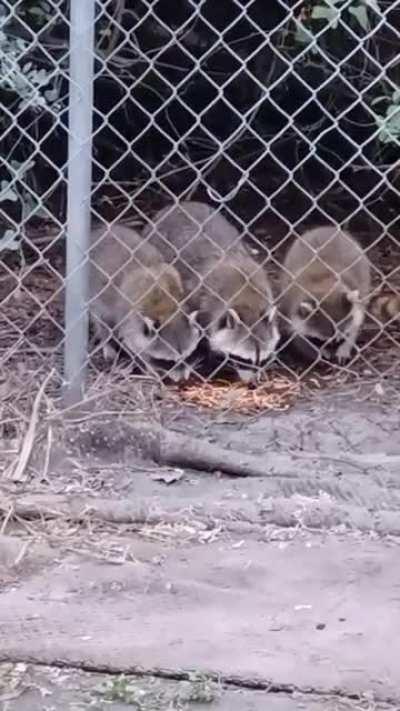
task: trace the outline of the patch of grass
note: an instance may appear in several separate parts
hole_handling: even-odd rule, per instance
[[[159,680],[155,680],[149,685],[142,679],[133,678],[125,675],[121,675],[105,682],[96,690],[104,702],[121,702],[140,711],[185,711],[195,704],[210,704],[218,697],[218,686],[206,676],[194,673],[189,676],[188,680],[176,682],[163,683]]]

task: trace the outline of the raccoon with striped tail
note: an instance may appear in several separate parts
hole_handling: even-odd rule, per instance
[[[157,374],[166,374],[173,380],[187,379],[189,372],[186,359],[195,351],[201,336],[196,320],[196,313],[188,313],[180,306],[184,295],[181,279],[176,269],[171,265],[166,264],[156,247],[145,243],[136,231],[125,225],[116,223],[110,226],[100,225],[92,229],[89,256],[89,312],[97,340],[102,343],[104,356],[108,359],[115,357],[116,352],[112,345],[113,340],[119,341],[123,349],[130,353],[137,362],[143,362],[150,371]]]
[[[382,326],[397,320],[400,316],[400,294],[393,291],[385,291],[385,290],[372,297],[369,306],[369,311],[375,322],[378,322]]]
[[[319,355],[344,363],[350,358],[365,319],[371,284],[369,260],[361,247],[349,233],[330,226],[321,226],[305,232],[301,237],[297,238],[289,249],[284,260],[280,282],[279,310],[282,316],[283,329],[296,350],[307,360],[315,360]]]
[[[256,262],[241,240],[238,230],[220,214],[207,204],[194,201],[186,201],[178,205],[165,208],[154,216],[153,224],[146,227],[142,236],[159,249],[168,264],[175,266],[181,276],[187,299],[187,309],[198,312],[198,318],[203,328],[211,352],[221,357],[232,365],[241,379],[247,382],[258,378],[267,364],[273,357],[279,338],[273,293],[265,269]]]

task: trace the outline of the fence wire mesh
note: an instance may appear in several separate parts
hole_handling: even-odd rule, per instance
[[[0,0],[0,667],[2,709],[66,708],[67,694],[80,691],[81,703],[67,708],[210,709],[293,708],[378,711],[399,709],[399,676],[392,631],[399,607],[395,557],[400,534],[399,420],[400,268],[400,0],[93,0],[95,16],[85,46],[76,47],[78,13],[92,0]],[[84,403],[67,405],[66,380],[83,378]],[[84,66],[93,34],[93,95],[82,93]]]
[[[400,125],[399,62],[400,2],[374,0],[321,0],[265,3],[260,0],[153,2],[142,0],[97,0],[93,124],[93,183],[90,197],[93,223],[89,261],[89,305],[91,330],[86,387],[87,401],[110,393],[109,410],[160,414],[170,421],[188,411],[200,420],[203,412],[252,414],[289,408],[299,397],[313,398],[349,385],[375,398],[396,397],[400,303],[398,158]],[[2,433],[15,438],[43,380],[51,373],[52,394],[57,397],[63,380],[64,304],[66,282],[65,249],[68,125],[70,3],[65,0],[0,0],[1,125],[0,259]]]

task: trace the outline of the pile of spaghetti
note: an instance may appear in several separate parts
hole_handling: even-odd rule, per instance
[[[288,409],[298,397],[300,392],[300,386],[298,380],[292,380],[285,376],[275,376],[255,386],[250,386],[241,382],[234,383],[222,380],[217,380],[205,383],[186,384],[174,389],[174,399],[196,406],[221,411],[229,411],[244,414],[255,414],[265,411],[283,411]]]

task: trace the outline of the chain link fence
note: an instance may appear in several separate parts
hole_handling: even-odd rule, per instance
[[[400,267],[400,0],[0,0],[0,575],[0,679],[2,708],[69,708],[65,694],[76,688],[82,707],[191,708],[250,708],[270,702],[280,708],[394,709],[399,684],[395,656],[378,645],[398,613],[398,585],[393,564],[400,533],[399,421]],[[70,673],[99,666],[94,681]],[[108,668],[106,693],[98,686]],[[158,682],[171,681],[171,697]]]
[[[0,219],[0,334],[2,431],[12,438],[25,423],[41,382],[56,399],[71,376],[83,381],[86,401],[109,397],[108,409],[160,413],[171,419],[179,412],[256,413],[287,408],[298,399],[353,385],[378,398],[397,394],[400,301],[398,164],[400,123],[399,61],[400,2],[377,0],[321,0],[265,3],[261,0],[180,0],[174,3],[145,0],[96,0],[94,25],[76,29],[74,45],[71,3],[64,0],[0,0],[1,130]],[[85,304],[89,307],[91,326],[88,342]],[[93,49],[75,44],[80,37],[90,44],[93,35]],[[90,169],[91,194],[83,192]],[[93,228],[89,242],[89,206]]]

